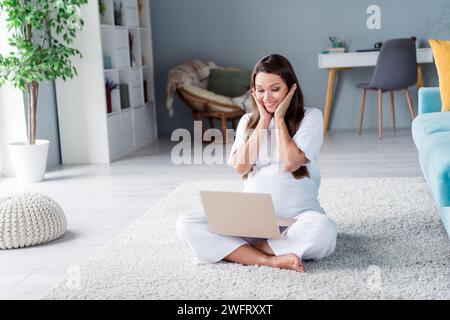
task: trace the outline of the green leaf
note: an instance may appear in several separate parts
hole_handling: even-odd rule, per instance
[[[69,12],[63,9],[71,5],[79,8],[88,2],[85,0],[61,0],[64,6],[57,10],[53,9],[56,2],[47,0],[24,1],[14,0],[0,0],[0,8],[6,15],[7,27],[11,34],[7,40],[12,52],[0,57],[0,86],[8,82],[21,89],[25,89],[28,84],[34,81],[55,80],[59,78],[66,80],[78,74],[76,68],[71,66],[71,58],[75,56],[83,57],[82,53],[70,46],[76,36],[77,30],[66,26],[66,21],[77,21],[75,16],[77,9]],[[42,34],[47,29],[46,47],[41,48]],[[27,37],[24,33],[25,27],[30,29],[33,38]],[[84,26],[82,19],[79,25]],[[59,36],[57,40],[54,35]]]

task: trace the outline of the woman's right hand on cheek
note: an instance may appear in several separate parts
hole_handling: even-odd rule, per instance
[[[268,123],[269,123],[273,116],[273,115],[268,112],[267,111],[264,106],[260,103],[256,96],[255,91],[252,90],[252,95],[255,102],[257,106],[259,111],[260,119]]]

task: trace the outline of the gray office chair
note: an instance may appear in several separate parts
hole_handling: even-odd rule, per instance
[[[393,128],[395,131],[394,91],[403,90],[409,107],[412,119],[416,118],[408,88],[417,82],[417,63],[415,43],[413,39],[409,38],[407,39],[394,39],[386,41],[381,48],[371,82],[358,85],[358,87],[363,89],[362,105],[360,117],[360,121],[359,134],[361,134],[367,90],[378,90],[379,124],[378,137],[381,141],[382,137],[382,97],[384,92],[390,92],[391,111],[392,113]]]

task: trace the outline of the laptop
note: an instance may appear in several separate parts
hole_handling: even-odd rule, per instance
[[[210,232],[220,235],[258,238],[273,239],[278,239],[287,232],[289,228],[296,220],[276,217],[271,194],[261,193],[235,192],[219,191],[200,191],[200,195],[202,203],[207,219]],[[280,228],[285,230],[281,232]]]

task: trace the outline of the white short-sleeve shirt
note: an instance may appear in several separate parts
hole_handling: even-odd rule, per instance
[[[276,214],[280,217],[291,218],[306,210],[314,210],[325,213],[318,200],[318,189],[320,185],[320,173],[317,166],[317,159],[323,140],[323,118],[322,113],[319,109],[305,107],[305,115],[297,131],[292,139],[305,154],[308,160],[306,165],[311,176],[300,179],[295,179],[291,172],[284,170],[279,154],[277,129],[273,118],[261,143],[255,164],[244,182],[244,192],[254,192],[271,194]],[[240,120],[236,132],[236,136],[229,155],[228,163],[231,167],[231,156],[245,144],[245,131],[252,114],[247,112]]]

